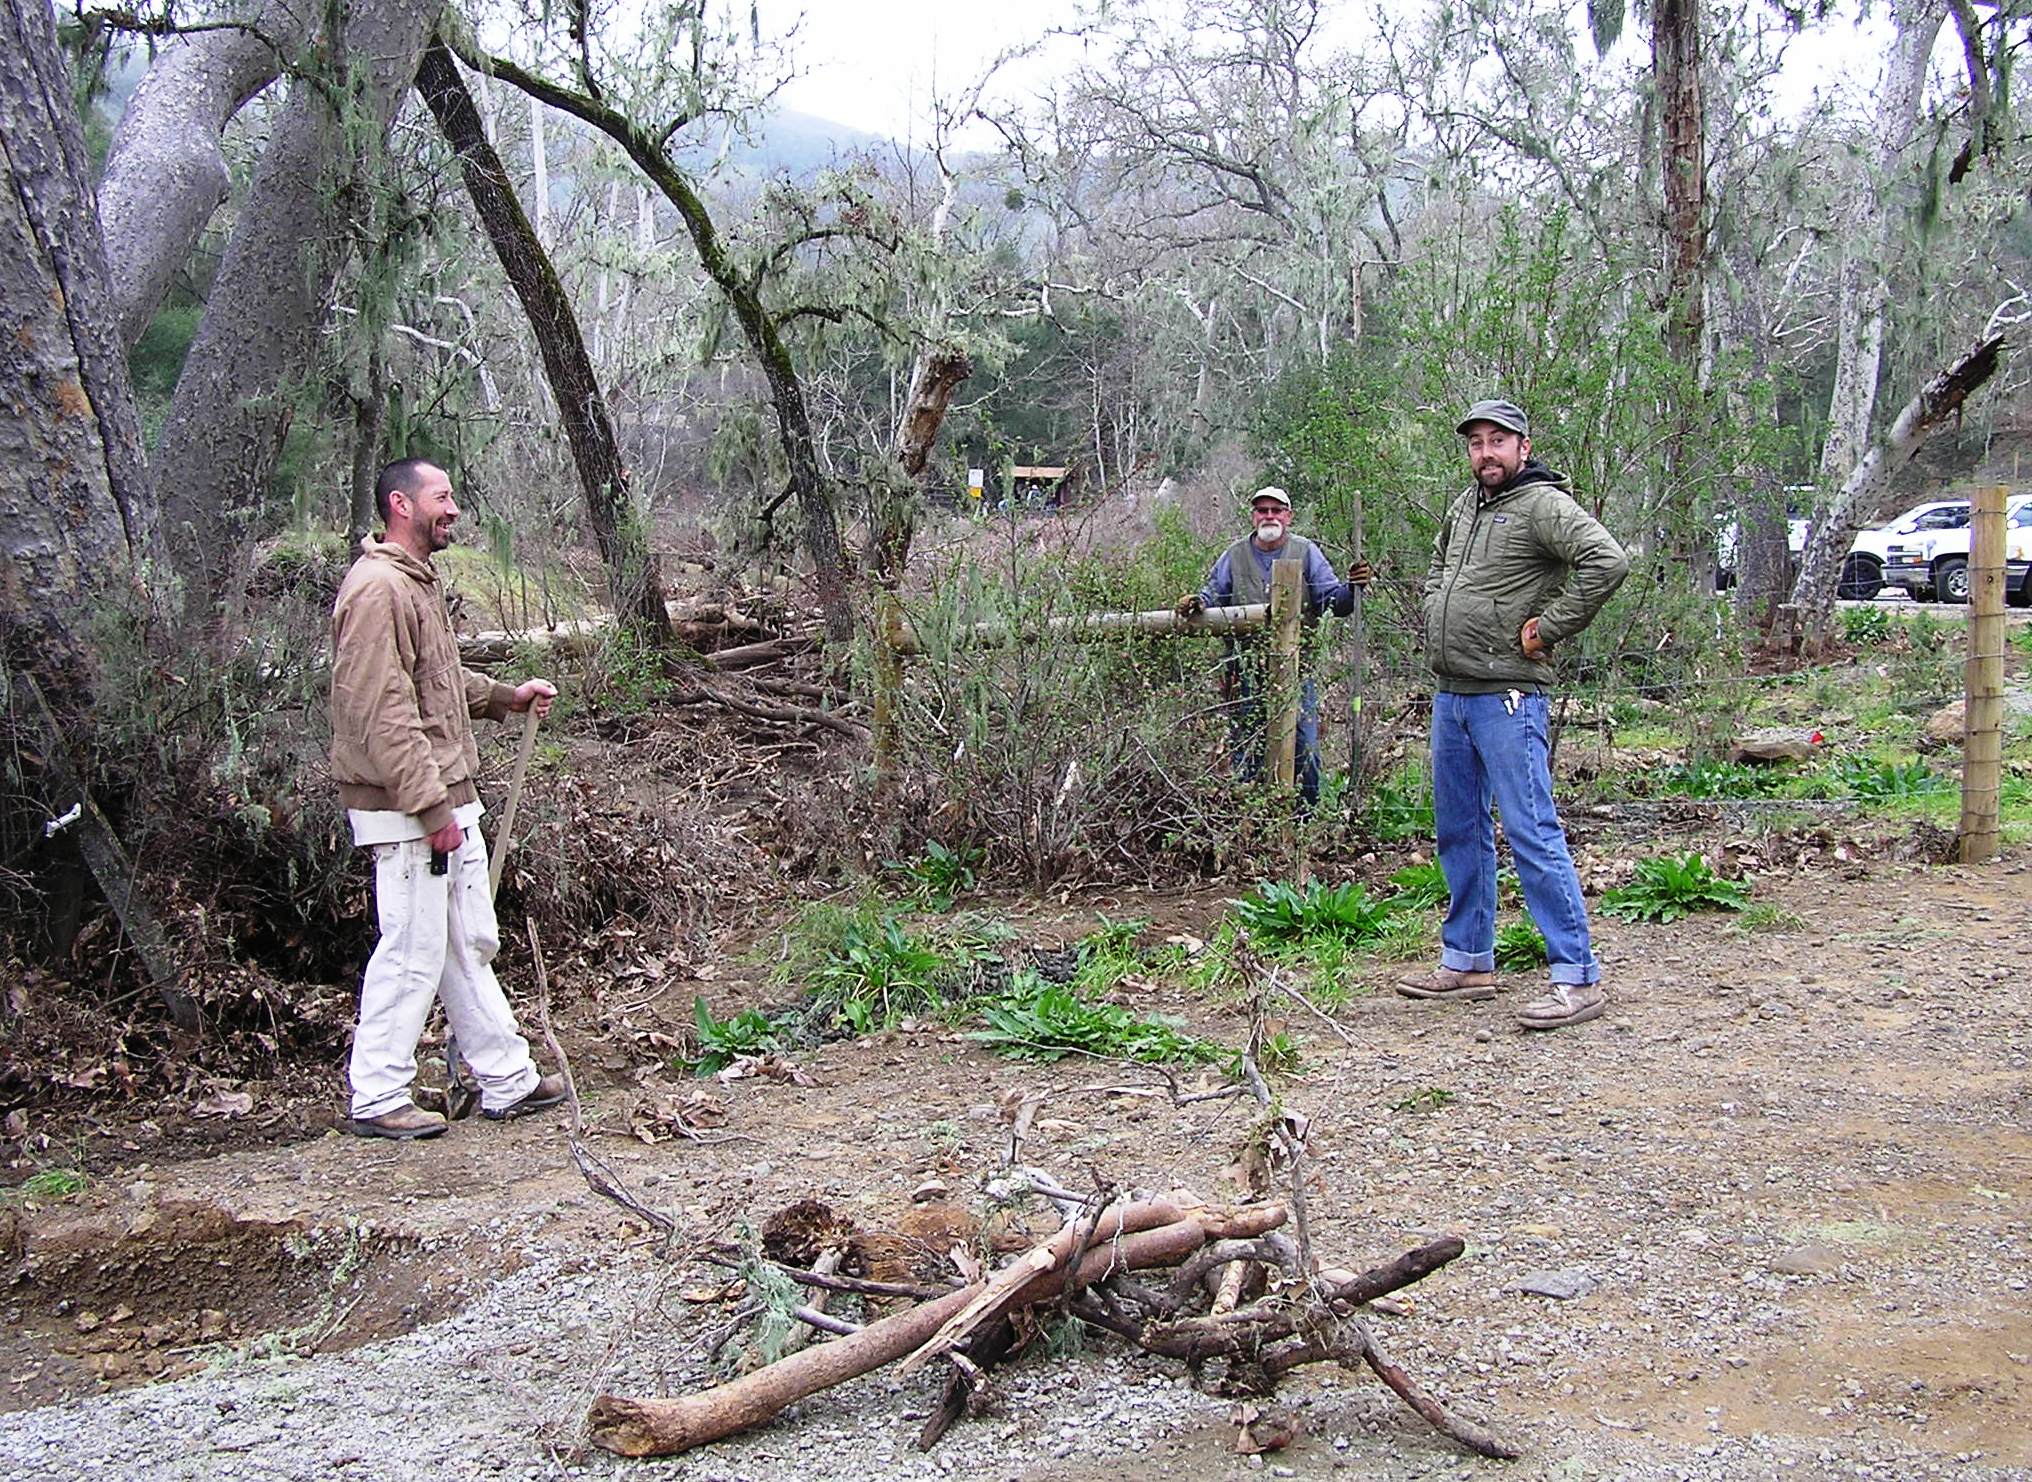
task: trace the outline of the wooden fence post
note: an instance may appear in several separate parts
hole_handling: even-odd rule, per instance
[[[1303,609],[1303,562],[1296,560],[1279,560],[1272,562],[1271,621],[1273,632],[1272,663],[1268,677],[1267,737],[1274,784],[1281,815],[1279,834],[1286,857],[1291,861],[1291,882],[1302,885],[1305,871],[1296,824],[1296,749],[1301,696],[1300,663],[1301,620]]]
[[[894,593],[885,589],[876,592],[873,659],[874,669],[874,692],[871,698],[871,744],[873,772],[877,798],[885,804],[894,783],[897,760],[897,720],[903,664],[899,650],[899,635],[903,630],[900,606]]]
[[[2007,491],[2003,486],[1983,486],[1975,492],[1972,508],[1967,658],[1965,662],[1964,751],[1958,855],[1965,865],[1992,859],[1998,851],[2001,758],[2002,654],[2005,639],[2004,594],[2005,529],[2004,510]]]

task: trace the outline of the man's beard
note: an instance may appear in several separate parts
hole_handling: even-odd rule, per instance
[[[1500,487],[1514,476],[1517,470],[1509,467],[1498,460],[1492,460],[1476,467],[1476,478],[1485,488],[1492,489]]]
[[[1282,540],[1286,532],[1286,528],[1282,523],[1273,521],[1258,525],[1256,529],[1256,535],[1260,542],[1266,545],[1273,545]]]
[[[432,550],[442,550],[448,548],[453,542],[452,524],[448,521],[433,522],[430,528]]]

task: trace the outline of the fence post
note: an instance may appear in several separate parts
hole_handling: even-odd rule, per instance
[[[874,685],[871,706],[871,737],[872,765],[877,798],[886,805],[895,777],[897,745],[897,713],[903,666],[896,638],[901,629],[900,606],[893,592],[885,589],[876,592],[873,657]]]
[[[1274,788],[1281,815],[1279,833],[1283,853],[1291,862],[1291,883],[1303,884],[1304,866],[1296,823],[1296,745],[1301,695],[1300,666],[1301,619],[1303,608],[1303,562],[1279,559],[1272,563],[1270,618],[1273,631],[1271,671],[1268,678],[1267,736]]]
[[[2001,757],[2002,653],[2005,637],[2004,603],[2005,505],[2007,490],[2002,486],[1983,486],[1975,492],[1972,509],[1967,658],[1965,662],[1964,751],[1958,855],[1965,865],[1993,859],[1998,849]]]

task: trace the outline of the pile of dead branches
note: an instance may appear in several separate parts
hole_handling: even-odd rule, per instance
[[[948,1368],[943,1397],[918,1437],[928,1451],[960,1417],[982,1407],[989,1369],[1020,1351],[1054,1311],[1119,1336],[1150,1353],[1183,1362],[1196,1376],[1218,1361],[1223,1393],[1261,1396],[1301,1365],[1322,1361],[1371,1370],[1436,1428],[1482,1456],[1511,1457],[1515,1450],[1474,1424],[1448,1413],[1382,1352],[1361,1308],[1441,1268],[1463,1252],[1461,1240],[1444,1238],[1363,1273],[1307,1268],[1286,1204],[1268,1201],[1229,1207],[1199,1203],[1186,1193],[1110,1202],[1104,1209],[1054,1186],[1037,1190],[1072,1210],[1061,1230],[993,1274],[859,1328],[810,1307],[794,1314],[835,1337],[710,1390],[675,1398],[600,1397],[588,1417],[592,1441],[626,1456],[667,1456],[731,1436],[767,1421],[799,1400],[893,1362],[905,1373],[939,1362]],[[895,1293],[896,1286],[779,1265],[776,1270],[813,1289]]]
[[[600,1397],[588,1416],[592,1443],[628,1457],[676,1454],[760,1425],[803,1398],[893,1362],[906,1374],[934,1362],[948,1367],[942,1399],[920,1433],[919,1449],[929,1450],[963,1414],[978,1412],[986,1397],[988,1369],[1022,1351],[1054,1312],[1181,1364],[1203,1385],[1216,1364],[1220,1392],[1240,1397],[1266,1397],[1292,1370],[1321,1361],[1370,1370],[1435,1428],[1479,1455],[1509,1459],[1518,1451],[1483,1428],[1448,1412],[1383,1352],[1362,1309],[1443,1267],[1464,1252],[1459,1238],[1438,1239],[1361,1274],[1322,1265],[1314,1256],[1307,1212],[1309,1119],[1279,1103],[1259,1069],[1267,998],[1282,987],[1277,971],[1252,953],[1244,937],[1236,946],[1237,966],[1257,985],[1251,1035],[1232,1094],[1251,1093],[1261,1109],[1239,1161],[1248,1200],[1232,1207],[1205,1203],[1184,1191],[1134,1199],[1070,1192],[1045,1173],[1016,1163],[1026,1116],[1018,1113],[1002,1175],[988,1190],[1000,1203],[1027,1192],[1049,1200],[1064,1221],[1058,1231],[997,1271],[861,1327],[826,1313],[822,1294],[790,1315],[832,1337],[716,1388],[677,1398]],[[837,1230],[809,1246],[828,1250],[809,1270],[776,1259],[773,1273],[814,1289],[896,1297],[910,1288],[846,1277],[837,1261],[853,1232]],[[641,1211],[637,1202],[593,1172],[592,1187]],[[1288,1179],[1285,1199],[1268,1197],[1277,1177]],[[669,1234],[675,1226],[650,1215]]]

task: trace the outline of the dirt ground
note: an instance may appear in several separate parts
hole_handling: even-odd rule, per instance
[[[656,1469],[697,1477],[973,1475],[1049,1478],[1355,1473],[1386,1476],[2032,1476],[2032,1022],[2032,883],[2023,849],[1982,870],[1840,862],[1761,875],[1756,897],[1791,913],[1777,929],[1746,932],[1713,915],[1662,926],[1598,925],[1613,1007],[1594,1025],[1542,1037],[1513,1030],[1507,1007],[1534,984],[1513,975],[1496,1004],[1427,1006],[1393,996],[1389,964],[1370,965],[1341,1017],[1351,1049],[1294,1006],[1288,1024],[1306,1058],[1281,1091],[1314,1119],[1314,1239],[1328,1258],[1357,1267],[1453,1232],[1469,1252],[1376,1322],[1395,1356],[1444,1398],[1527,1448],[1521,1463],[1478,1463],[1435,1436],[1370,1380],[1303,1371],[1284,1386],[1302,1418],[1298,1442],[1254,1467],[1230,1451],[1229,1402],[1191,1391],[1175,1368],[1094,1339],[1068,1358],[1031,1354],[1000,1378],[991,1410],[923,1459],[911,1444],[931,1383],[874,1377],[807,1403],[769,1428]],[[588,1396],[684,1390],[708,1381],[705,1347],[728,1320],[727,1272],[661,1259],[641,1222],[589,1190],[569,1159],[561,1118],[462,1123],[434,1144],[369,1144],[330,1133],[265,1145],[258,1105],[237,1148],[176,1158],[145,1144],[75,1197],[0,1213],[9,1277],[0,1302],[0,1457],[11,1476],[614,1476],[651,1467],[568,1449]],[[1152,1073],[1087,1062],[1037,1068],[992,1057],[944,1024],[829,1045],[796,1058],[812,1085],[756,1077],[723,1085],[654,1070],[654,1016],[761,994],[728,962],[712,983],[682,982],[617,1024],[567,1024],[598,1152],[692,1240],[814,1197],[872,1229],[937,1219],[910,1199],[931,1178],[973,1206],[1007,1136],[996,1102],[1012,1088],[1049,1092],[1024,1156],[1075,1186],[1224,1193],[1223,1174],[1250,1113],[1234,1101],[1178,1107]],[[1219,897],[1122,893],[1017,915],[1024,941],[1069,941],[1104,912],[1204,934],[1223,908]],[[1244,1017],[1156,990],[1136,1000],[1234,1044]],[[706,1138],[641,1142],[631,1131],[673,1106]],[[1561,1301],[1515,1289],[1550,1273],[1581,1291]],[[265,1136],[311,1122],[276,1112]]]

